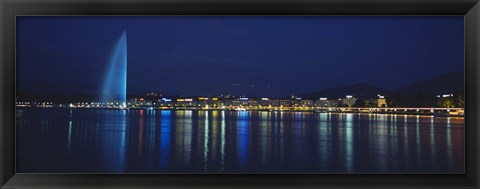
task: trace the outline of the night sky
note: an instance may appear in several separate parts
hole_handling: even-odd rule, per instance
[[[128,51],[128,94],[140,94],[153,91],[174,95],[202,95],[235,94],[262,96],[286,96],[364,82],[387,89],[396,89],[420,80],[464,69],[464,27],[463,16],[284,16],[183,16],[119,17],[115,16],[65,17],[30,17],[18,16],[17,21],[17,91],[56,94],[98,94],[101,89],[112,51],[123,31],[127,31]]]

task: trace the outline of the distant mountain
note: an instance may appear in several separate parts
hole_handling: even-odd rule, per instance
[[[380,94],[384,95],[392,93],[389,90],[374,86],[370,84],[366,83],[357,83],[359,84],[355,84],[347,86],[327,89],[315,92],[298,95],[299,96],[303,98],[317,99],[320,98],[324,97],[329,98],[335,98],[344,97],[347,95],[352,95],[356,97],[371,98],[375,97],[379,94]]]
[[[394,92],[399,93],[405,95],[414,95],[420,92],[431,95],[456,93],[464,91],[464,74],[463,70],[458,72],[454,72],[448,73],[428,79],[417,82],[405,87],[399,89]]]
[[[352,95],[358,97],[368,98],[372,98],[379,94],[385,95],[396,94],[400,93],[404,95],[409,96],[415,95],[421,92],[427,95],[450,94],[456,93],[464,91],[464,73],[465,72],[461,71],[443,74],[429,79],[419,81],[405,87],[403,87],[393,91],[374,86],[370,84],[366,83],[360,83],[347,86],[326,89],[314,92],[303,94],[297,95],[303,98],[317,99],[322,97],[331,98],[341,98],[347,95]]]

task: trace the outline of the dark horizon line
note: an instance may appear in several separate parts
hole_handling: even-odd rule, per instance
[[[293,94],[281,95],[274,97],[266,97],[269,98],[281,98],[288,97],[292,95],[300,95],[312,93],[324,90],[333,89],[352,86],[357,85],[368,85],[382,89],[387,91],[394,92],[406,87],[410,86],[421,81],[423,81],[431,79],[445,75],[450,74],[461,72],[464,73],[464,69],[460,71],[454,71],[445,73],[432,77],[413,82],[411,84],[400,87],[393,90],[379,87],[368,82],[359,82],[347,85],[345,85],[320,89],[316,91],[304,92],[301,94]],[[127,97],[130,96],[146,96],[147,93],[162,93],[163,96],[176,97],[176,96],[183,97],[202,97],[219,96],[223,95],[240,96],[247,96],[257,98],[262,98],[258,95],[236,94],[226,94],[204,95],[190,95],[176,94],[172,94],[164,93],[161,91],[149,90],[151,91],[147,91],[140,93],[127,93]],[[42,93],[26,90],[21,90],[16,93],[28,93],[41,96],[41,95],[56,96],[54,95],[65,96],[80,96],[97,97],[101,94],[96,94],[74,93]]]

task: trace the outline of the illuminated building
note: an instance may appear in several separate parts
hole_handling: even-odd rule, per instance
[[[315,102],[316,106],[321,107],[334,107],[338,106],[338,100],[323,98],[321,98]]]
[[[280,103],[278,99],[273,99],[275,100],[271,99],[273,100],[269,100],[269,105],[274,106],[280,106]]]
[[[175,105],[178,106],[194,106],[195,104],[192,98],[178,98],[180,99],[176,99],[176,101]]]
[[[304,99],[300,101],[300,105],[303,106],[313,106],[314,104],[313,100],[306,100]]]
[[[342,105],[345,106],[345,105],[349,107],[351,107],[356,103],[357,99],[350,95],[347,95],[346,98],[342,99]]]
[[[269,98],[263,98],[259,101],[259,105],[264,106],[272,105],[269,103],[271,103]]]
[[[287,100],[282,99],[278,100],[279,102],[279,106],[291,106],[292,105],[292,101],[291,100]]]
[[[175,104],[173,100],[168,98],[161,98],[160,101],[160,106],[173,106]]]
[[[385,98],[381,98],[383,99],[378,99],[377,102],[377,106],[380,107],[387,107],[387,103]]]
[[[131,107],[149,107],[153,105],[153,102],[149,100],[147,100],[143,98],[132,98],[134,99],[130,99],[128,104],[130,108]]]

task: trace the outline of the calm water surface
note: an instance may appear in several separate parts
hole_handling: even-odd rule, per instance
[[[464,173],[464,118],[432,117],[428,116],[339,113],[288,112],[210,111],[133,110],[55,109],[33,109],[24,109],[24,115],[17,120],[17,161],[16,168],[19,173],[39,172],[62,173]]]

